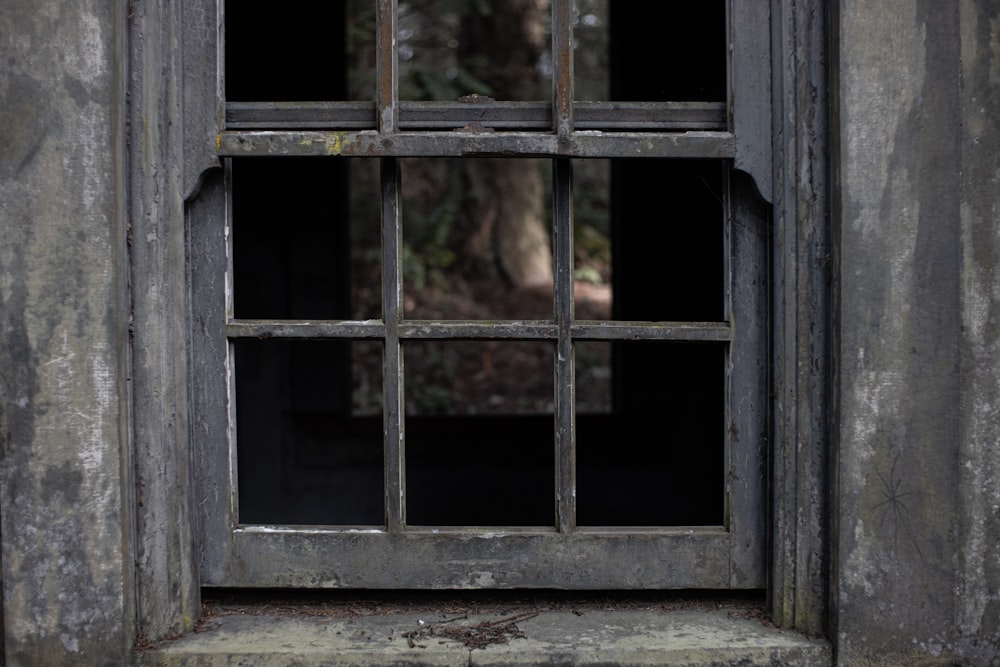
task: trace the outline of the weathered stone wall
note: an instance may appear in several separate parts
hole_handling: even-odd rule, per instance
[[[996,664],[1000,659],[1000,431],[996,411],[1000,394],[1000,340],[996,334],[1000,307],[1000,157],[1000,2],[967,0],[961,2],[840,0],[838,41],[839,121],[835,127],[840,175],[836,231],[839,244],[839,438],[835,618],[840,664]]]
[[[0,324],[0,517],[2,528],[4,654],[7,666],[119,665],[129,658],[132,636],[130,544],[125,486],[127,305],[124,180],[123,2],[96,0],[92,2],[7,2],[0,11]]]
[[[960,5],[961,61],[960,123],[961,133],[961,267],[962,317],[961,322],[962,392],[959,404],[960,434],[958,490],[961,506],[958,519],[957,552],[956,654],[970,661],[1000,664],[1000,1],[963,0]]]
[[[834,492],[830,531],[833,554],[832,632],[841,665],[997,664],[1000,657],[1000,250],[1000,0],[837,0],[834,24],[834,239],[837,270]],[[138,614],[153,635],[189,626],[198,596],[184,511],[165,529],[160,499],[141,508],[142,549],[133,549],[128,386],[128,285],[125,145],[126,11],[134,11],[132,84],[147,103],[178,89],[164,84],[164,70],[178,76],[174,25],[148,19],[155,3],[23,1],[5,3],[0,18],[0,494],[3,654],[7,665],[120,665],[129,659]],[[157,244],[160,234],[180,224],[179,185],[161,188],[178,159],[171,112],[136,106],[131,166],[136,199],[147,203],[136,250],[137,266],[167,278],[182,264],[183,243]],[[157,477],[183,448],[183,386],[168,378],[179,344],[151,343],[153,325],[177,319],[165,308],[160,320],[146,314],[137,354],[152,399],[139,406],[135,451],[160,454],[136,466],[150,498],[168,497],[185,465]],[[170,286],[136,297],[148,311],[177,302]],[[163,340],[179,333],[163,324]],[[133,582],[135,559],[143,575]]]

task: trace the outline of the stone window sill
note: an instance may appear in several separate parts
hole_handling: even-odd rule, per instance
[[[769,626],[761,617],[760,607],[703,602],[693,605],[632,605],[566,604],[544,607],[525,605],[486,610],[424,609],[356,606],[334,613],[312,605],[218,606],[210,609],[196,632],[143,650],[138,663],[148,667],[208,667],[230,665],[329,667],[344,665],[641,665],[737,665],[828,666],[832,663],[830,644]]]

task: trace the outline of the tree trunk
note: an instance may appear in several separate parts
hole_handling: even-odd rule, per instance
[[[463,250],[472,264],[481,268],[493,266],[515,287],[552,285],[552,250],[546,219],[541,164],[536,160],[485,159],[468,161],[462,180],[466,186],[464,202],[465,218],[472,222]],[[462,24],[460,58],[462,65],[490,87],[489,94],[497,100],[545,100],[550,96],[538,70],[538,63],[547,45],[545,25],[550,6],[548,0],[510,0],[493,4],[488,12],[473,8],[465,14]]]
[[[481,276],[494,276],[498,272],[515,287],[552,285],[552,255],[550,238],[544,216],[545,204],[541,174],[537,160],[481,159],[462,163],[463,181],[466,185],[463,207],[466,219],[470,222],[463,250],[472,271]]]

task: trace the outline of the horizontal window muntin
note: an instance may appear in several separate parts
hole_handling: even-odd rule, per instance
[[[570,327],[569,334],[571,338],[583,340],[638,340],[729,341],[732,337],[731,325],[726,322],[635,322],[575,321]],[[552,321],[514,321],[504,322],[411,320],[398,323],[397,335],[402,339],[463,339],[558,340],[560,333],[558,325]],[[226,335],[230,338],[277,338],[300,339],[335,338],[383,338],[387,333],[382,320],[364,321],[349,321],[239,320],[233,319],[226,324]]]
[[[728,125],[726,104],[719,102],[574,102],[572,107],[575,130],[725,131]],[[498,131],[511,130],[547,131],[553,127],[552,104],[545,102],[460,102],[399,102],[399,129],[403,131],[418,130],[456,130],[475,124]],[[356,130],[375,129],[379,126],[375,102],[227,102],[225,128],[231,130],[304,129]]]

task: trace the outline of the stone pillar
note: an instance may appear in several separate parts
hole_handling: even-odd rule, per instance
[[[0,525],[2,529],[3,636],[6,665],[120,665],[129,660],[134,633],[127,474],[127,389],[128,319],[126,217],[124,211],[124,14],[128,3],[105,0],[74,4],[52,0],[10,0],[0,14],[0,247],[0,442]]]
[[[970,664],[1000,664],[1000,0],[960,0],[959,25],[961,31],[959,116],[956,123],[960,130],[960,168],[953,171],[960,176],[961,208],[961,394],[959,405],[958,499],[961,507],[956,521],[958,558],[956,576],[956,654]]]
[[[997,50],[999,3],[839,0],[838,20],[839,119],[832,128],[839,148],[839,191],[836,199],[839,242],[839,425],[834,601],[837,650],[841,665],[992,663],[999,658],[1000,512],[996,402],[1000,397],[996,316],[1000,313],[997,154],[1000,137]]]

